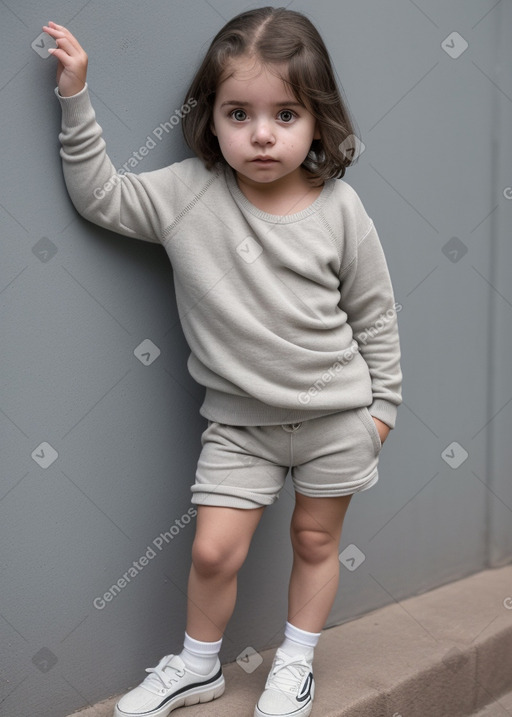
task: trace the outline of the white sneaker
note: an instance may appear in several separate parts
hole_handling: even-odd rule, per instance
[[[169,655],[162,658],[156,667],[145,669],[149,674],[141,684],[129,692],[120,699],[115,708],[114,717],[164,717],[177,708],[210,701],[222,695],[225,688],[225,683],[219,659],[211,672],[205,676],[197,674],[187,669],[181,657],[174,655]]]
[[[258,702],[254,712],[254,717],[308,717],[311,713],[314,694],[314,682],[311,662],[307,660],[305,656],[291,657],[278,648],[264,690]]]

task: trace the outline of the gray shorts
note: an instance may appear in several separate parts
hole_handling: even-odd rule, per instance
[[[269,505],[276,501],[284,485],[289,468],[295,491],[306,496],[317,497],[345,496],[368,489],[377,482],[379,454],[382,446],[376,425],[367,408],[358,408],[304,421],[300,423],[262,426],[233,426],[210,421],[201,438],[202,449],[198,463],[195,483],[192,487],[192,504],[241,508],[256,508]]]

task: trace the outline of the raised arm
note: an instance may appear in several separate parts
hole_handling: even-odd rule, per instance
[[[90,101],[86,79],[88,63],[88,57],[76,38],[63,26],[51,22],[42,29],[56,40],[57,47],[49,50],[57,60],[57,83],[56,94],[62,107],[62,130],[59,135],[64,176],[68,192],[77,211],[88,220],[113,231],[129,236],[158,243],[161,236],[160,218],[151,189],[157,174],[165,175],[167,170],[138,175],[118,172],[108,156],[101,128],[96,121],[95,113]]]

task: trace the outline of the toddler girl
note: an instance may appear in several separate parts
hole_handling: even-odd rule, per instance
[[[115,709],[116,717],[164,717],[180,706],[213,700],[224,692],[224,680],[218,656],[224,631],[235,606],[237,577],[264,509],[277,499],[290,468],[296,497],[290,529],[293,553],[287,622],[265,688],[256,706],[254,717],[309,716],[314,696],[313,653],[337,593],[339,570],[338,548],[344,517],[352,495],[376,484],[380,449],[394,423],[401,398],[400,352],[394,298],[386,261],[375,229],[357,194],[342,178],[357,146],[349,116],[340,96],[325,44],[308,19],[294,11],[264,7],[237,15],[216,35],[184,99],[182,124],[185,138],[196,157],[139,175],[116,170],[107,155],[86,85],[87,55],[69,30],[52,22],[43,28],[57,42],[57,95],[62,107],[61,155],[67,189],[78,212],[92,222],[125,235],[163,244],[172,262],[178,311],[191,352],[188,365],[191,375],[207,389],[200,412],[208,421],[191,496],[198,512],[188,589],[188,607],[184,646],[180,654],[165,656],[140,685],[121,698]]]

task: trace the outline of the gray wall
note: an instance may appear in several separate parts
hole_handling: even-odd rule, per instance
[[[70,27],[90,55],[89,83],[113,162],[120,167],[181,104],[187,82],[209,40],[229,17],[254,4],[239,0],[66,1],[7,0],[1,3],[0,98],[2,109],[2,158],[0,296],[1,337],[0,632],[0,711],[10,717],[58,717],[134,685],[162,655],[180,649],[183,636],[187,579],[194,521],[187,522],[192,481],[205,423],[198,413],[203,391],[186,374],[187,347],[177,320],[171,269],[162,248],[123,238],[90,225],[75,213],[63,185],[58,147],[60,111],[55,95],[55,60],[37,55],[41,25],[51,19]],[[352,500],[342,539],[341,587],[328,624],[335,625],[378,607],[512,559],[511,509],[512,311],[510,226],[512,213],[512,54],[508,34],[512,21],[511,3],[480,0],[315,1],[293,0],[288,7],[308,12],[325,37],[365,145],[358,164],[346,174],[373,216],[386,251],[398,302],[403,353],[404,399],[396,428],[382,454],[379,485]],[[233,660],[248,644],[259,650],[279,642],[286,615],[286,586],[291,557],[287,532],[294,499],[288,484],[279,502],[266,512],[241,575],[238,608],[225,636],[222,659]],[[189,156],[178,126],[157,143],[135,170],[147,171]],[[132,567],[132,577],[116,598],[99,610],[93,602]],[[133,353],[148,338],[161,353],[149,366]],[[170,536],[144,565],[138,562],[165,530]],[[502,610],[504,596],[496,596],[496,614]]]

